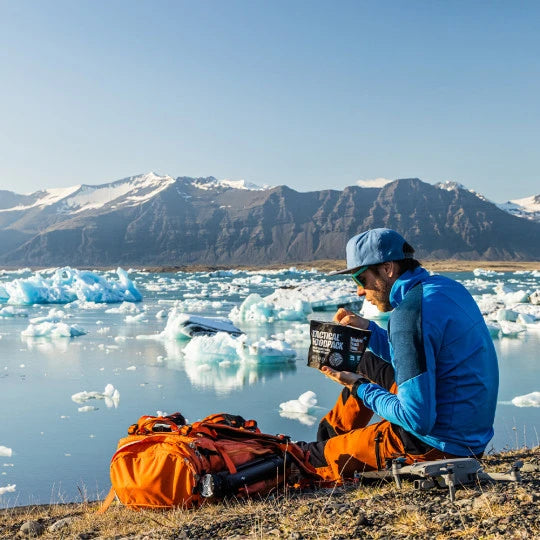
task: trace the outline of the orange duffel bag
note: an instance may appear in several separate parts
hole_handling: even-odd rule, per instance
[[[215,414],[192,424],[185,424],[183,416],[179,413],[162,417],[144,416],[128,429],[128,436],[119,440],[117,452],[111,458],[110,473],[112,488],[99,512],[104,512],[116,496],[125,506],[134,509],[148,508],[161,509],[177,507],[189,508],[200,505],[204,500],[215,501],[228,495],[243,496],[266,493],[280,486],[306,483],[319,477],[308,461],[308,455],[284,435],[275,436],[261,433],[254,420],[245,420],[241,417],[227,414]]]

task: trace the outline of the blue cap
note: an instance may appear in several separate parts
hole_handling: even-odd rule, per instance
[[[385,228],[377,228],[366,231],[351,238],[348,242],[346,248],[347,269],[330,273],[331,275],[350,273],[361,268],[386,262],[412,258],[412,253],[411,248],[406,241],[400,234],[393,230]],[[404,246],[407,246],[407,252],[404,252]]]

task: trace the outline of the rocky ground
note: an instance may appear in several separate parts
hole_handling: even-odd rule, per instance
[[[441,539],[468,538],[540,538],[540,447],[530,450],[523,450],[488,456],[483,461],[485,471],[507,471],[515,460],[523,460],[522,483],[507,482],[458,488],[455,502],[450,501],[446,490],[433,489],[426,491],[415,490],[411,482],[405,482],[400,491],[393,482],[379,481],[368,484],[350,484],[334,488],[312,489],[302,492],[292,491],[267,497],[263,500],[226,501],[219,504],[207,505],[197,510],[177,510],[165,512],[134,512],[120,506],[113,506],[103,515],[96,515],[97,503],[90,503],[6,509],[0,511],[0,538],[23,538],[27,537],[85,539],[134,539],[243,538],[329,539],[348,538],[434,538]]]

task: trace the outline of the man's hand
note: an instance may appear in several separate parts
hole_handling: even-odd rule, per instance
[[[369,320],[362,317],[344,308],[339,308],[334,316],[333,321],[340,324],[345,325],[351,326],[362,329],[367,329],[369,324]]]
[[[351,390],[355,382],[359,379],[364,378],[362,375],[356,373],[344,371],[338,371],[333,369],[328,366],[323,366],[320,371],[329,378],[335,381]]]

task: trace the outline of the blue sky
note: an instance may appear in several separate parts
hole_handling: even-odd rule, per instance
[[[82,183],[98,184],[149,171],[176,176],[214,176],[274,185],[285,184],[302,191],[330,188],[340,189],[361,179],[417,177],[429,182],[456,180],[498,202],[540,193],[540,1],[376,1],[226,0],[204,1],[0,0],[0,188],[23,192]]]

